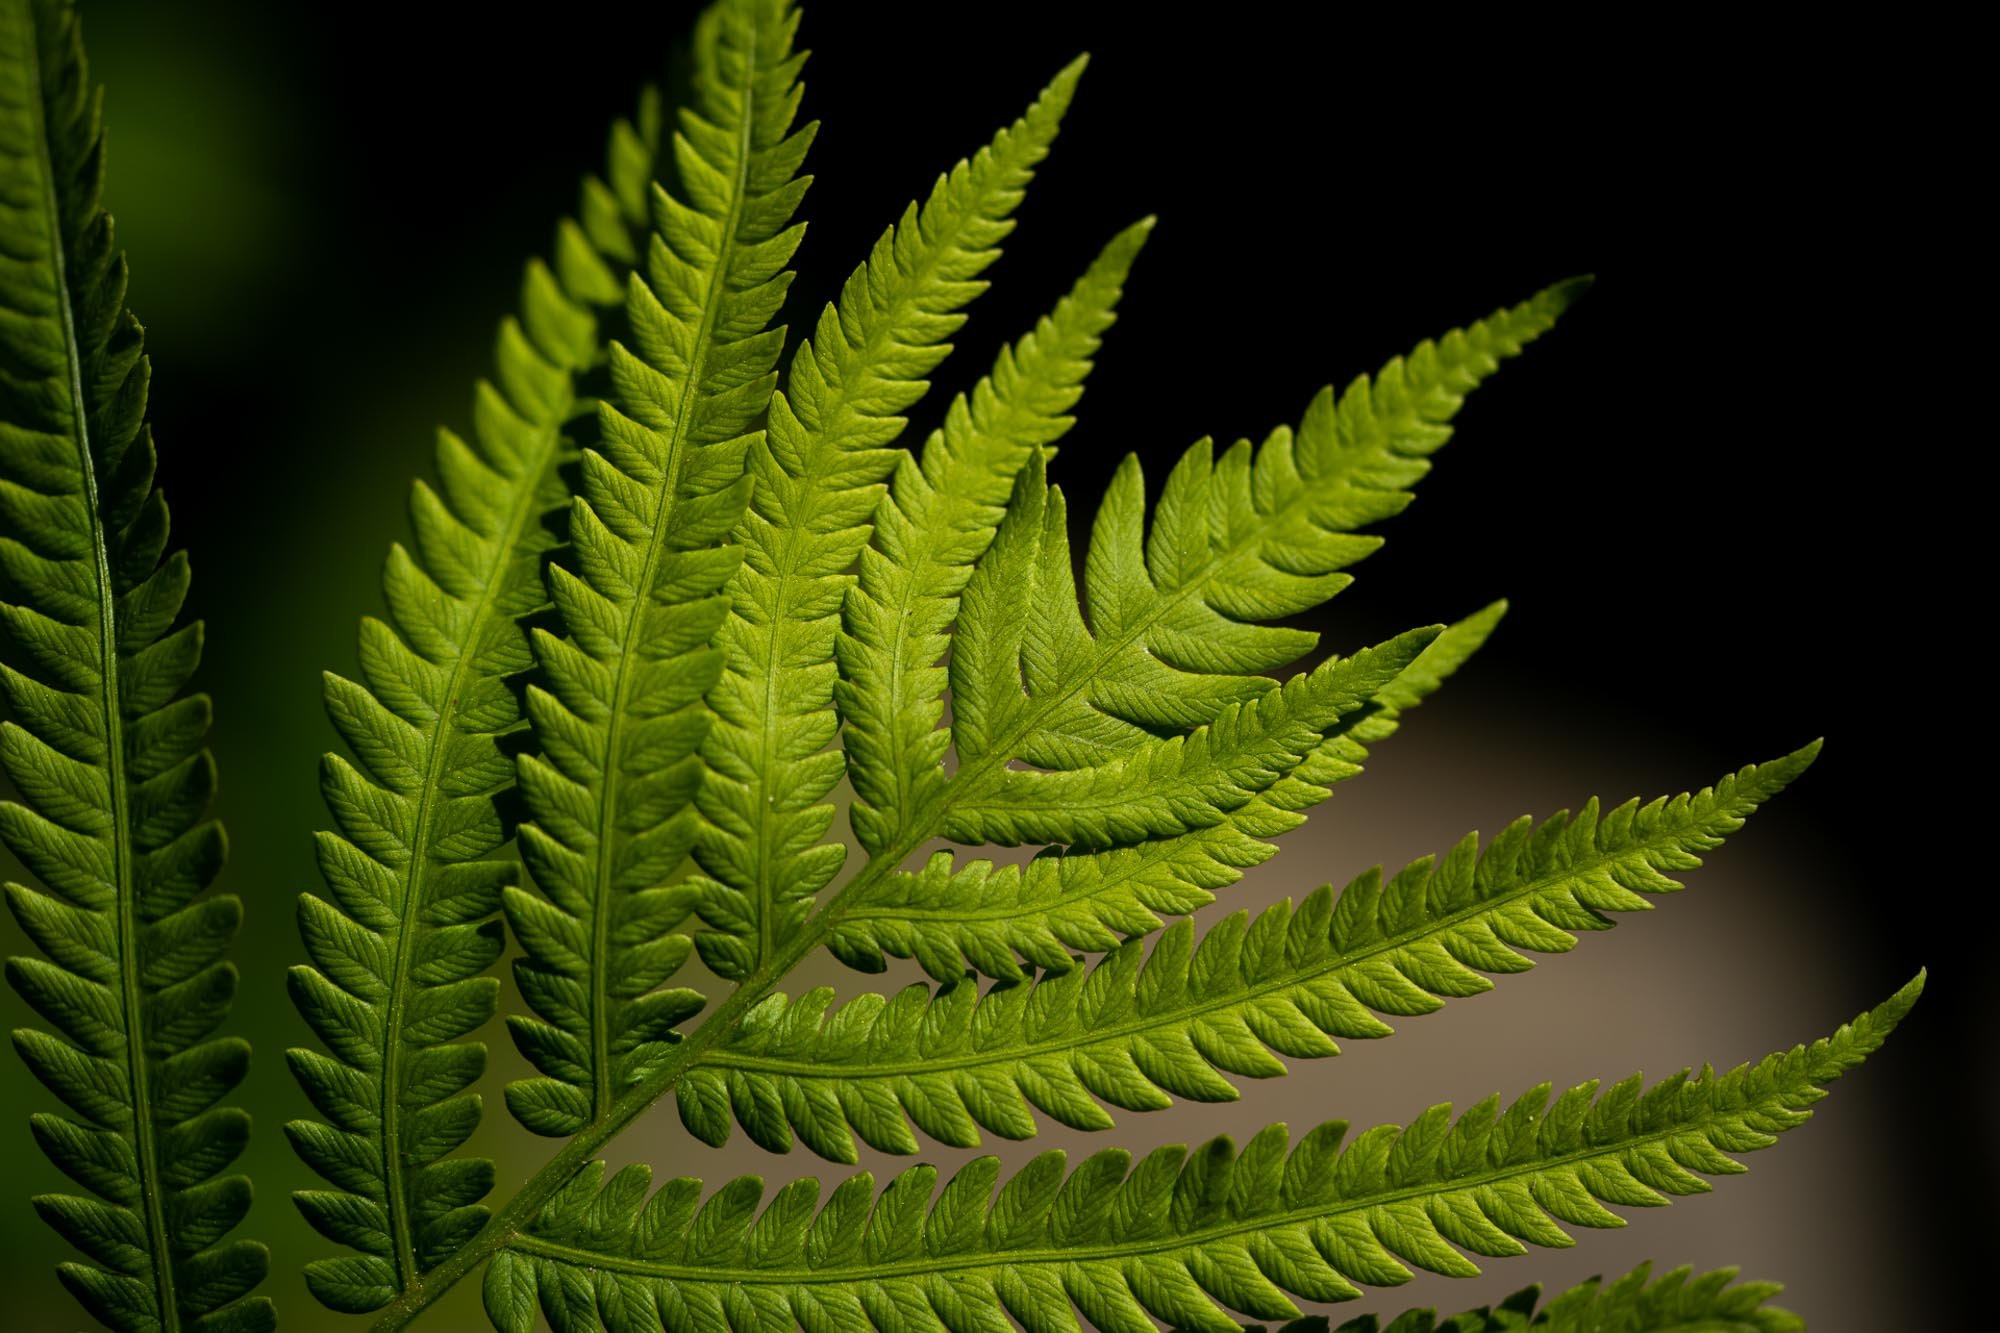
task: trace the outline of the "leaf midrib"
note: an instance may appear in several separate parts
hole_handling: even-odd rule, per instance
[[[133,1141],[157,1314],[164,1333],[177,1333],[181,1326],[164,1206],[144,1038],[143,998],[136,959],[140,933],[131,863],[129,781],[124,744],[114,587],[91,444],[84,374],[81,364],[69,283],[67,256],[47,114],[47,94],[41,66],[41,26],[33,5],[24,5],[30,38],[23,55],[31,83],[27,100],[54,273],[54,294],[64,342],[65,370],[92,542],[91,553],[99,610],[99,702],[106,729],[106,774],[112,805],[112,845],[120,975],[119,999],[125,1040],[126,1071],[133,1118]]]
[[[1709,823],[1707,818],[1680,829],[1547,873],[1507,893],[1482,900],[1398,936],[1387,937],[1357,952],[1336,955],[1309,970],[1292,972],[1246,986],[1226,995],[1206,998],[1108,1028],[1095,1029],[1063,1039],[956,1057],[937,1057],[862,1066],[848,1060],[836,1065],[740,1053],[724,1048],[707,1057],[708,1064],[794,1077],[837,1081],[893,1077],[1000,1064],[1109,1043],[1255,1001],[1361,965],[1434,936],[1596,869],[1677,845],[1675,836]],[[1738,814],[1738,810],[1718,808],[1713,814],[1726,818]]]

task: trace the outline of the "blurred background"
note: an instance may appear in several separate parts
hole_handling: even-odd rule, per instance
[[[1448,20],[1440,11],[1222,7],[1204,15],[1021,0],[1000,6],[817,3],[806,14],[807,115],[824,119],[789,321],[803,328],[880,230],[1082,48],[1096,56],[1064,134],[912,438],[1062,291],[1110,233],[1147,212],[1161,217],[1057,469],[1074,502],[1091,505],[1119,456],[1138,450],[1154,482],[1195,437],[1256,437],[1297,416],[1312,392],[1573,272],[1595,271],[1599,286],[1559,329],[1474,398],[1436,475],[1316,626],[1342,651],[1509,596],[1515,609],[1493,644],[1272,862],[1216,905],[1228,912],[1433,851],[1521,814],[1686,790],[1825,734],[1822,761],[1660,909],[1498,989],[1222,1105],[1122,1117],[1116,1140],[1137,1147],[1331,1118],[1404,1121],[1435,1101],[1751,1058],[1825,1033],[1929,964],[1932,989],[1898,1038],[1743,1179],[1565,1251],[1493,1263],[1478,1281],[1425,1280],[1369,1304],[1465,1306],[1654,1259],[1774,1278],[1820,1331],[1926,1326],[1954,1312],[1974,1233],[1949,1227],[1955,1208],[1993,1187],[1992,1074],[1973,1053],[1995,1010],[1981,960],[1990,871],[1959,848],[1987,817],[1973,772],[1991,671],[1960,637],[1989,608],[1962,475],[1981,382],[1951,343],[1975,287],[1956,86],[1882,33],[1686,27],[1678,16],[1624,29]],[[248,904],[237,1026],[259,1053],[240,1100],[256,1114],[254,1236],[267,1239],[285,1328],[349,1328],[309,1300],[298,1266],[329,1251],[285,1200],[308,1181],[279,1127],[306,1110],[279,1053],[307,1037],[284,993],[296,893],[314,887],[320,669],[352,670],[354,633],[437,423],[462,424],[498,318],[639,86],[662,72],[694,6],[576,1],[503,22],[485,5],[273,6],[242,0],[85,0],[86,41],[107,93],[109,188],[156,370],[152,413],[179,540],[192,551],[233,859],[225,883]],[[9,1329],[72,1328],[80,1317],[48,1270],[64,1251],[23,1200],[60,1179],[33,1154],[24,1116],[51,1101],[11,1057],[0,1086]],[[669,1174],[793,1176],[820,1164],[694,1145],[665,1107],[616,1148]],[[518,1181],[548,1150],[513,1127],[493,1096],[480,1144]],[[482,1327],[473,1282],[427,1327]],[[1036,1146],[1106,1147],[1112,1137],[1051,1133]],[[824,966],[813,976],[853,993],[879,984]],[[9,991],[0,1022],[28,1017]]]

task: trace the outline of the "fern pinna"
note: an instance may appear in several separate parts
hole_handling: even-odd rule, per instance
[[[612,189],[645,243],[591,230],[598,268],[623,274],[623,310],[593,311],[609,288],[531,277],[522,332],[502,336],[502,388],[480,391],[476,449],[445,437],[442,501],[418,488],[416,550],[391,554],[389,623],[364,629],[362,683],[332,682],[328,700],[356,761],[329,759],[328,793],[342,830],[322,843],[332,904],[308,897],[298,1003],[331,1052],[293,1057],[326,1122],[293,1126],[301,1151],[338,1189],[299,1195],[316,1226],[360,1252],[312,1268],[321,1299],[401,1328],[482,1267],[486,1310],[499,1329],[881,1328],[1231,1328],[1405,1280],[1412,1266],[1453,1274],[1620,1219],[1607,1209],[1693,1192],[1771,1139],[1893,1028],[1921,983],[1822,1041],[1743,1069],[1529,1094],[1349,1136],[1341,1123],[1147,1155],[1045,1153],[1004,1181],[996,1158],[837,1183],[652,1184],[644,1166],[605,1174],[605,1146],[669,1094],[692,1133],[857,1163],[861,1143],[892,1154],[1034,1136],[1040,1115],[1086,1130],[1184,1098],[1211,1099],[1489,986],[1663,892],[1813,761],[1814,746],[1684,796],[1518,822],[1490,841],[1196,931],[1186,919],[1258,863],[1495,630],[1503,605],[1280,676],[1319,645],[1295,620],[1342,590],[1448,438],[1464,396],[1554,324],[1586,284],[1562,283],[1319,396],[1261,443],[1188,449],[1151,505],[1137,460],[1121,466],[1079,552],[1051,469],[1152,221],[1115,236],[1044,319],[1010,345],[914,451],[900,443],[1079,87],[1080,60],[886,230],[778,371],[808,146],[789,3],[719,0],[697,28],[690,99],[674,118],[644,210]],[[1790,1327],[1764,1286],[1677,1272],[1456,1317],[1449,1328],[1653,1326],[1726,1308],[1745,1327]],[[492,1165],[455,1154],[480,1115],[481,1047],[464,1038],[494,1010],[502,919],[519,947],[510,1035],[535,1072],[505,1089],[515,1119],[559,1143],[545,1165],[489,1213]],[[780,994],[783,977],[819,948],[866,973],[912,958],[932,980],[885,995]],[[965,858],[951,847],[1043,845],[1021,865]],[[588,411],[576,377],[602,365],[607,397]],[[833,794],[846,778],[852,845],[836,833]]]
[[[8,0],[0,6],[0,428],[0,693],[10,718],[0,724],[0,764],[18,799],[0,802],[0,839],[41,884],[5,886],[13,916],[45,956],[9,958],[8,979],[49,1027],[16,1030],[15,1050],[70,1113],[36,1113],[34,1137],[52,1161],[91,1195],[40,1195],[35,1208],[91,1261],[63,1263],[60,1278],[92,1314],[115,1330],[258,1330],[274,1326],[270,1301],[249,1294],[266,1276],[265,1247],[231,1235],[251,1205],[251,1181],[228,1170],[247,1142],[249,1117],[221,1101],[243,1080],[249,1045],[219,1032],[236,992],[237,972],[225,956],[242,917],[236,897],[208,892],[226,856],[222,826],[206,817],[215,783],[207,696],[184,692],[202,654],[201,624],[178,622],[190,579],[185,552],[167,552],[168,506],[154,485],[155,449],[145,417],[150,372],[141,325],[125,307],[126,265],[100,201],[104,164],[99,95],[89,79],[76,17],[60,0]]]

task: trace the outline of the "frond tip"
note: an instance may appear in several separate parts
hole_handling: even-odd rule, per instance
[[[1922,990],[1921,975],[1887,1001],[1825,1038],[1724,1073],[1685,1070],[1645,1090],[1637,1074],[1607,1088],[1588,1082],[1554,1098],[1545,1083],[1503,1109],[1495,1096],[1454,1117],[1450,1105],[1434,1106],[1406,1127],[1378,1126],[1350,1139],[1344,1122],[1327,1122],[1293,1142],[1284,1125],[1268,1126],[1240,1149],[1223,1137],[1195,1149],[1164,1147],[1137,1161],[1120,1149],[1093,1154],[1066,1173],[1063,1152],[1044,1152],[1003,1183],[997,1158],[976,1158],[939,1189],[936,1167],[912,1166],[877,1195],[868,1172],[848,1177],[821,1202],[817,1180],[790,1182],[759,1212],[763,1182],[743,1176],[702,1201],[699,1181],[675,1180],[648,1197],[648,1169],[630,1166],[606,1181],[602,1162],[581,1171],[487,1270],[486,1308],[502,1333],[527,1333],[537,1306],[563,1311],[557,1327],[611,1327],[792,1327],[897,1330],[914,1323],[1002,1327],[1009,1316],[1031,1330],[1075,1330],[1077,1311],[1100,1330],[1151,1330],[1154,1320],[1203,1333],[1238,1333],[1229,1309],[1260,1320],[1298,1317],[1292,1298],[1338,1302],[1409,1280],[1412,1267],[1455,1277],[1479,1274],[1471,1255],[1504,1257],[1573,1242],[1564,1226],[1622,1227],[1611,1207],[1653,1206],[1712,1188],[1704,1177],[1743,1171],[1734,1155],[1764,1147],[1805,1120],[1827,1085],[1879,1047]]]

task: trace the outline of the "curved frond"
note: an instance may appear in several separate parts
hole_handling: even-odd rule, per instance
[[[410,499],[414,546],[393,545],[383,573],[387,618],[363,620],[358,681],[327,673],[324,701],[353,758],[325,756],[321,784],[339,831],[319,835],[319,860],[329,896],[302,895],[299,925],[312,961],[291,974],[294,1001],[327,1047],[288,1052],[293,1073],[324,1119],[287,1127],[299,1154],[334,1187],[295,1192],[295,1202],[316,1230],[360,1255],[309,1262],[305,1278],[319,1300],[343,1312],[375,1310],[409,1288],[483,1226],[495,1171],[490,1159],[455,1155],[481,1119],[485,1045],[463,1040],[495,1014],[499,982],[488,973],[503,951],[499,904],[518,863],[494,856],[513,835],[514,753],[524,721],[517,679],[533,665],[525,619],[548,606],[541,566],[560,543],[570,496],[559,472],[579,458],[573,433],[588,421],[583,378],[605,364],[604,308],[620,299],[647,222],[647,192],[660,139],[658,96],[648,91],[636,121],[613,126],[604,178],[586,178],[576,219],[558,225],[552,263],[531,261],[522,280],[519,313],[501,322],[492,377],[475,386],[470,441],[441,430],[435,453],[436,485],[416,481]]]
[[[1333,785],[1359,775],[1370,745],[1394,733],[1402,718],[1476,652],[1504,615],[1505,603],[1495,603],[1448,628],[1374,698],[1371,708],[1322,742],[1287,774],[1215,823],[1180,835],[1097,851],[1052,849],[1022,865],[999,866],[981,859],[960,865],[951,852],[936,853],[920,871],[894,873],[848,903],[828,938],[828,948],[847,965],[868,973],[884,970],[887,956],[914,958],[940,982],[957,982],[968,967],[997,980],[1019,980],[1025,975],[1017,957],[1047,972],[1067,972],[1075,964],[1071,952],[1104,953],[1161,928],[1164,916],[1189,915],[1278,850],[1271,840],[1305,822],[1304,811],[1329,797]]]
[[[953,401],[942,426],[931,434],[921,455],[901,455],[846,602],[838,646],[841,679],[836,682],[848,774],[856,793],[851,815],[856,837],[871,851],[942,778],[941,764],[950,736],[939,728],[946,671],[941,665],[966,581],[998,528],[1015,478],[1037,448],[1049,459],[1068,428],[1100,342],[1111,323],[1129,271],[1152,226],[1148,218],[1113,239],[1065,297],[1026,335],[1000,352],[993,371]]]
[[[675,1180],[648,1197],[648,1170],[629,1166],[606,1182],[601,1162],[582,1172],[487,1269],[487,1311],[502,1333],[530,1330],[538,1303],[555,1328],[788,1330],[1004,1327],[1010,1317],[1032,1333],[1074,1333],[1080,1314],[1106,1333],[1151,1333],[1156,1319],[1176,1328],[1238,1333],[1229,1309],[1259,1320],[1297,1317],[1292,1298],[1336,1302],[1409,1280],[1412,1268],[1468,1278],[1480,1272],[1470,1255],[1505,1257],[1572,1243],[1567,1226],[1617,1227],[1625,1220],[1607,1206],[1648,1207],[1712,1188],[1705,1176],[1741,1172],[1737,1158],[1807,1120],[1827,1085],[1879,1047],[1921,992],[1922,977],[1825,1039],[1723,1073],[1683,1071],[1645,1090],[1637,1074],[1605,1089],[1587,1082],[1553,1099],[1545,1083],[1503,1109],[1495,1096],[1454,1117],[1450,1105],[1435,1106],[1406,1127],[1378,1126],[1350,1139],[1342,1122],[1322,1124],[1293,1143],[1282,1124],[1264,1129],[1239,1150],[1224,1137],[1196,1149],[1162,1148],[1136,1162],[1121,1149],[1095,1153],[1066,1174],[1064,1153],[1045,1152],[1003,1183],[997,1158],[974,1159],[939,1190],[937,1168],[920,1164],[901,1173],[877,1196],[867,1172],[846,1179],[821,1205],[817,1180],[792,1181],[759,1212],[763,1182],[744,1176],[702,1202],[699,1181]]]
[[[60,0],[0,1],[0,554],[0,695],[10,719],[0,725],[0,766],[20,800],[0,802],[0,840],[41,882],[5,885],[10,910],[45,956],[9,958],[7,978],[48,1027],[16,1030],[15,1050],[70,1112],[31,1118],[39,1146],[88,1193],[36,1197],[36,1211],[90,1260],[59,1265],[61,1281],[100,1322],[133,1333],[194,1327],[242,1333],[274,1327],[271,1302],[249,1294],[267,1274],[265,1246],[230,1236],[252,1204],[248,1177],[225,1173],[248,1141],[248,1115],[217,1103],[242,1081],[250,1055],[247,1042],[216,1034],[235,998],[238,972],[225,957],[242,917],[237,897],[207,893],[226,856],[222,827],[207,817],[215,782],[207,696],[183,693],[201,658],[202,626],[178,622],[190,579],[185,552],[166,553],[169,511],[154,483],[155,450],[145,415],[151,371],[141,326],[125,306],[127,267],[101,203],[103,147],[99,93],[88,78],[77,16]]]
[[[718,638],[725,669],[708,700],[716,716],[701,752],[710,774],[701,791],[700,912],[711,929],[697,937],[705,964],[726,979],[741,981],[797,933],[813,901],[844,865],[845,846],[826,839],[834,808],[823,801],[843,774],[843,755],[830,747],[837,731],[835,646],[842,606],[889,473],[904,454],[892,447],[906,425],[903,415],[928,389],[926,377],[952,350],[947,340],[965,319],[961,309],[985,289],[979,275],[995,260],[1037,164],[1048,153],[1081,72],[1081,60],[1062,71],[1023,116],[938,181],[920,210],[915,203],[881,236],[792,359],[784,388],[772,401],[768,436],[751,449],[748,464],[755,498],[737,534],[746,555],[727,588],[731,610]]]
[[[1689,870],[1813,761],[1817,744],[1782,759],[1743,769],[1698,792],[1600,811],[1596,801],[1538,824],[1523,816],[1481,849],[1476,833],[1467,835],[1443,859],[1422,858],[1385,882],[1377,869],[1359,877],[1337,896],[1329,884],[1303,899],[1223,919],[1198,941],[1191,919],[1174,923],[1147,955],[1139,941],[1128,942],[1093,968],[993,987],[982,996],[970,977],[936,989],[914,984],[891,998],[866,994],[829,1013],[833,991],[818,988],[793,1003],[772,996],[678,1085],[682,1116],[693,1134],[713,1144],[726,1140],[732,1115],[759,1145],[782,1153],[797,1138],[830,1161],[856,1162],[855,1136],[882,1152],[916,1153],[914,1127],[952,1147],[975,1147],[982,1128],[1010,1140],[1035,1136],[1035,1109],[1074,1129],[1106,1129],[1114,1123],[1102,1103],[1132,1111],[1163,1110],[1176,1096],[1199,1101],[1235,1100],[1233,1077],[1267,1078],[1287,1072],[1282,1059],[1337,1056],[1337,1039],[1377,1038],[1394,1031],[1376,1015],[1416,1016],[1493,987],[1491,977],[1531,969],[1529,952],[1567,952],[1579,932],[1610,928],[1609,913],[1648,909],[1647,897],[1682,887],[1669,874]]]
[[[770,327],[791,279],[787,265],[803,231],[790,220],[809,182],[797,176],[813,131],[792,132],[803,55],[791,51],[797,16],[782,0],[726,0],[709,11],[697,41],[693,107],[683,112],[672,144],[679,194],[653,193],[655,235],[627,294],[632,350],[613,343],[610,362],[616,405],[600,408],[600,447],[583,452],[580,490],[569,517],[573,559],[547,571],[564,633],[533,632],[540,681],[526,697],[538,752],[522,757],[518,776],[531,820],[520,829],[521,850],[540,893],[510,886],[503,895],[508,921],[527,954],[514,973],[533,1015],[509,1019],[515,1042],[542,1075],[508,1086],[509,1109],[533,1132],[566,1136],[609,1114],[617,1095],[642,1078],[705,998],[686,988],[664,987],[692,950],[682,925],[692,893],[672,880],[694,842],[698,749],[709,719],[701,699],[719,674],[722,654],[708,646],[728,607],[723,590],[742,558],[742,547],[721,544],[737,526],[750,491],[743,460],[757,446],[784,330]]]

